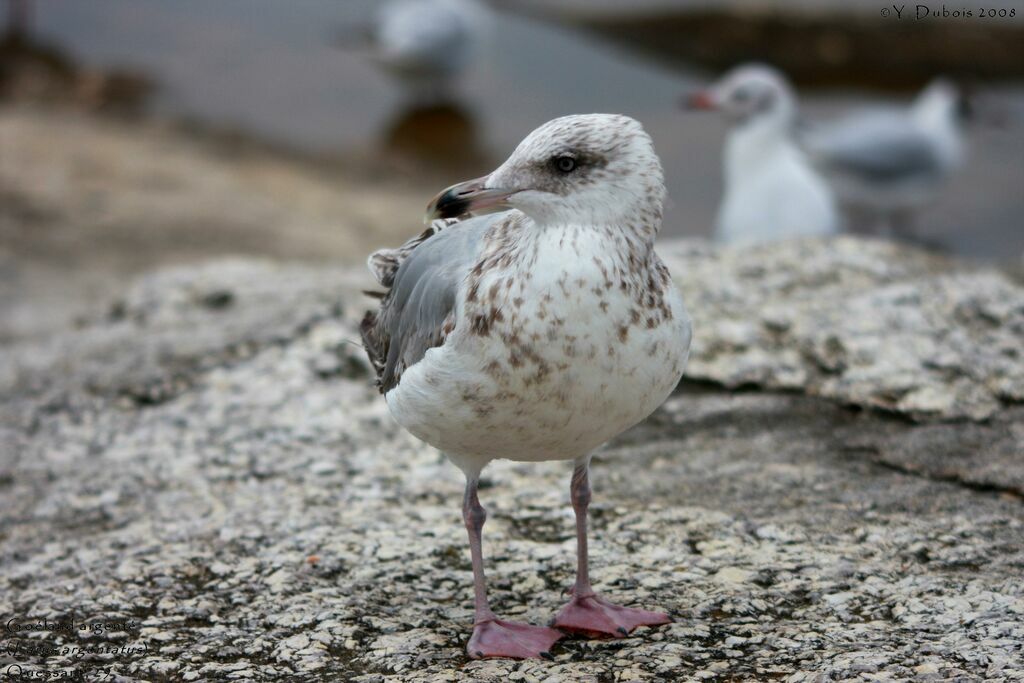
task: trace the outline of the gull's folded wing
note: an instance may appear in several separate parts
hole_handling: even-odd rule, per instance
[[[475,264],[484,233],[494,221],[494,215],[457,221],[437,221],[423,233],[397,249],[380,250],[371,255],[368,262],[371,271],[381,285],[389,288],[376,311],[368,311],[362,321],[361,332],[364,346],[377,374],[377,382],[382,394],[397,386],[404,370],[422,359],[428,349],[440,345],[455,327],[454,310],[458,292],[469,272]]]
[[[866,183],[879,183],[896,182],[907,178],[928,176],[939,173],[941,168],[935,146],[931,140],[905,117],[879,114],[846,120],[828,127],[810,131],[801,139],[801,143],[814,164],[827,174],[851,175]]]

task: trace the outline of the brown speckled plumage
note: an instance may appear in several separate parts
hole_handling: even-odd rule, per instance
[[[512,211],[436,224],[400,248],[379,253],[369,260],[379,282],[390,287],[377,310],[367,313],[363,326],[363,339],[391,409],[412,419],[406,426],[457,459],[463,457],[569,457],[618,425],[628,426],[647,405],[675,382],[685,361],[690,325],[665,268],[654,252],[653,243],[660,224],[664,191],[659,162],[643,129],[627,118],[594,116],[556,120],[535,131],[500,168],[474,187],[518,188],[510,202]],[[559,176],[551,159],[569,153],[579,162],[573,174]],[[589,411],[607,418],[580,433]],[[508,450],[514,445],[503,434],[522,442],[523,454]],[[434,432],[443,423],[455,431]]]

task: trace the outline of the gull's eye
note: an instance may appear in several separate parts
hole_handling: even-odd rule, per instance
[[[554,159],[555,168],[560,172],[566,174],[570,173],[576,169],[577,165],[576,159],[568,155],[560,155]]]
[[[747,102],[751,97],[751,91],[747,88],[739,88],[734,92],[733,97],[734,101],[741,104]]]

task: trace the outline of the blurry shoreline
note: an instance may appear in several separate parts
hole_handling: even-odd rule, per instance
[[[1024,10],[1018,3],[1002,0],[985,4],[996,16],[978,17],[979,7],[967,8],[939,3],[888,4],[883,2],[812,2],[776,0],[768,2],[711,2],[696,0],[649,0],[627,4],[602,0],[493,0],[496,6],[561,22],[592,33],[631,52],[641,53],[671,68],[701,68],[717,74],[747,60],[766,61],[783,70],[798,87],[814,89],[860,88],[897,92],[912,92],[938,74],[993,83],[1024,81]]]
[[[851,15],[838,21],[836,16],[815,14],[802,16],[772,12],[746,12],[739,17],[724,11],[683,11],[669,14],[579,18],[578,25],[628,49],[649,54],[653,59],[674,67],[698,66],[716,73],[748,60],[766,61],[783,70],[798,87],[817,89],[856,87],[882,91],[907,92],[919,87],[939,73],[984,82],[1020,82],[1024,77],[1024,24],[944,21],[888,20]],[[688,40],[678,40],[679,34],[688,36]]]
[[[5,104],[0,109],[0,343],[45,332],[77,317],[101,311],[135,276],[156,268],[237,256],[348,266],[361,261],[371,249],[401,241],[418,230],[427,191],[392,173],[358,173],[343,158],[321,157],[268,142],[249,134],[188,121],[169,121],[161,117],[115,118],[64,107]]]

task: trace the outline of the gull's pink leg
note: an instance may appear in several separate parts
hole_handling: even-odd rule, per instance
[[[463,514],[469,538],[474,579],[475,607],[474,631],[467,646],[467,653],[472,658],[496,657],[523,658],[540,657],[553,658],[549,651],[552,645],[564,635],[555,629],[499,620],[492,611],[488,604],[483,566],[481,532],[487,514],[477,498],[477,479],[468,477],[463,506]]]
[[[598,596],[592,588],[588,576],[587,527],[587,509],[591,499],[588,474],[589,460],[577,461],[572,477],[570,492],[576,518],[578,551],[578,566],[576,583],[571,590],[572,599],[558,614],[551,624],[557,628],[594,635],[604,635],[616,637],[625,636],[638,626],[666,624],[672,621],[667,614],[617,606]]]

